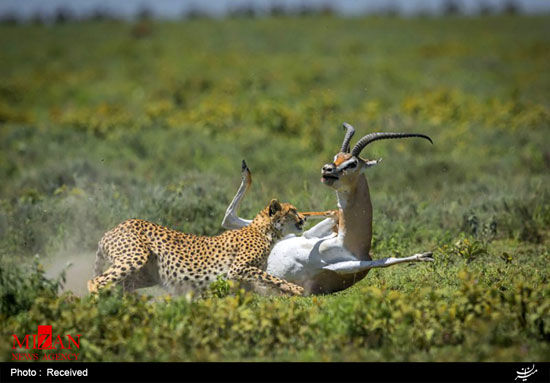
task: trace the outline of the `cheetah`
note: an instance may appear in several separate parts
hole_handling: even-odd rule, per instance
[[[267,259],[272,248],[277,241],[288,234],[297,234],[301,232],[306,219],[293,205],[273,199],[254,219],[250,225],[236,230],[229,230],[219,235],[211,237],[183,233],[144,220],[134,219],[126,220],[105,234],[100,241],[96,255],[95,278],[88,281],[88,290],[93,293],[110,284],[121,284],[125,291],[159,284],[178,292],[190,290],[201,293],[219,276],[225,276],[229,279],[245,282],[261,288],[274,288],[280,292],[292,295],[304,295],[302,287],[266,273]],[[101,272],[106,259],[111,265],[106,271]]]

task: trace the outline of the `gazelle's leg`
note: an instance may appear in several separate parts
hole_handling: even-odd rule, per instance
[[[304,238],[318,238],[325,237],[337,231],[337,227],[339,215],[339,210],[329,210],[331,211],[313,212],[300,212],[308,219],[318,219],[327,218],[303,233]]]
[[[311,212],[300,212],[302,215],[309,219],[333,218],[337,220],[339,216],[339,210],[335,209],[333,210],[324,211],[318,212],[317,211]]]
[[[225,229],[230,230],[235,229],[239,229],[249,225],[252,221],[253,220],[249,220],[241,218],[235,215],[226,215],[223,220],[221,226]]]
[[[303,233],[303,237],[308,238],[320,238],[325,237],[333,233],[333,229],[337,222],[334,218],[327,218]]]
[[[221,226],[226,229],[238,229],[246,226],[250,224],[253,220],[248,220],[238,217],[237,213],[241,202],[243,198],[250,186],[252,181],[250,171],[246,164],[244,160],[242,161],[241,178],[242,180],[238,190],[232,201],[228,207],[225,213]]]
[[[395,258],[391,257],[370,261],[345,261],[331,264],[323,267],[322,269],[334,271],[340,274],[349,274],[364,271],[371,268],[388,267],[399,263],[416,262],[430,262],[435,260],[432,257],[432,252],[426,252],[403,258]]]

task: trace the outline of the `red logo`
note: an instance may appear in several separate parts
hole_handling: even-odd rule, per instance
[[[61,335],[58,334],[54,336],[51,325],[38,325],[37,334],[27,334],[21,338],[12,333],[12,349],[55,350],[78,350],[80,347],[80,334],[74,336],[69,334]],[[44,354],[42,359],[55,360],[77,360],[79,354]],[[31,359],[35,360],[39,359],[39,355],[35,353],[31,354],[14,354],[12,356],[12,360],[16,360]]]

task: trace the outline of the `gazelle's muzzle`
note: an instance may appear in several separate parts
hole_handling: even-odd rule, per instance
[[[325,164],[322,169],[322,173],[321,182],[330,186],[331,185],[336,181],[339,179],[338,171],[336,166],[333,164]]]

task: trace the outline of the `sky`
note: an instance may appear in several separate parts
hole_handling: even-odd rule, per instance
[[[260,13],[265,12],[275,5],[289,9],[305,7],[315,7],[320,8],[327,5],[344,16],[352,16],[392,9],[404,15],[413,15],[420,12],[436,14],[441,11],[450,0],[276,0],[212,0],[206,1],[190,0],[57,0],[0,0],[0,16],[13,15],[20,19],[29,19],[38,14],[47,17],[51,17],[60,9],[65,9],[77,17],[85,17],[99,10],[124,18],[134,18],[142,9],[148,9],[154,16],[159,18],[174,19],[181,18],[183,14],[192,10],[197,10],[213,16],[222,17],[230,11],[245,6],[252,6]],[[458,4],[464,13],[471,14],[478,12],[481,6],[488,6],[496,10],[503,9],[512,0],[452,0],[454,4]],[[534,14],[545,12],[550,12],[550,0],[514,0],[513,2],[521,12]]]

